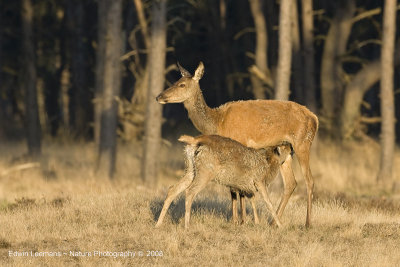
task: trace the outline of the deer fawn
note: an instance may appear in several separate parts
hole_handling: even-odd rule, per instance
[[[305,107],[294,102],[273,100],[256,100],[229,102],[217,108],[208,107],[204,99],[199,85],[199,81],[204,73],[204,66],[201,61],[193,76],[178,64],[182,77],[169,88],[160,94],[156,99],[160,104],[175,103],[183,103],[194,126],[203,134],[215,134],[233,139],[248,147],[257,148],[263,148],[286,142],[291,144],[297,156],[307,187],[307,205],[306,228],[310,225],[312,198],[314,184],[312,175],[309,165],[309,159],[310,147],[318,129],[318,117]],[[288,157],[285,163],[281,165],[280,170],[284,184],[284,191],[277,212],[277,217],[281,217],[289,199],[297,184],[292,169],[292,157]],[[232,198],[232,206],[237,207],[236,199]],[[237,221],[237,209],[233,214],[233,219]],[[245,208],[242,207],[242,214],[245,215]],[[241,204],[243,199],[241,195]]]
[[[276,176],[282,163],[289,157],[292,151],[291,145],[287,143],[272,147],[263,148],[258,150],[244,146],[238,142],[228,138],[215,135],[205,135],[194,137],[183,135],[178,140],[187,144],[185,148],[186,156],[186,172],[183,178],[176,184],[169,189],[168,194],[159,217],[156,227],[160,226],[172,201],[182,192],[186,189],[185,210],[185,228],[188,228],[190,219],[191,206],[195,196],[212,180],[223,185],[225,185],[249,197],[255,214],[255,223],[259,223],[254,197],[256,192],[259,191],[266,203],[268,208],[279,228],[281,225],[280,221],[274,210],[267,191],[266,187]]]

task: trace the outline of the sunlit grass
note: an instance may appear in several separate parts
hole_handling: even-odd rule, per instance
[[[184,206],[184,195],[172,204],[161,228],[154,228],[169,186],[176,182],[183,173],[183,155],[181,146],[164,147],[162,153],[162,172],[159,184],[153,187],[148,186],[141,181],[139,174],[141,148],[139,144],[121,145],[118,154],[118,173],[113,181],[94,173],[95,150],[93,144],[53,143],[44,145],[44,154],[47,159],[45,169],[33,168],[12,172],[0,178],[0,265],[27,266],[25,264],[58,266],[63,265],[146,265],[253,266],[395,266],[400,260],[400,211],[399,195],[391,194],[377,186],[375,179],[378,166],[378,147],[353,143],[341,145],[321,141],[311,157],[311,166],[315,179],[315,194],[311,229],[305,229],[306,199],[304,182],[296,167],[297,188],[286,209],[282,219],[283,226],[280,230],[267,224],[269,214],[262,200],[258,198],[258,208],[261,220],[261,225],[254,225],[249,204],[247,223],[238,226],[231,223],[230,192],[222,186],[211,184],[194,200],[190,230],[184,230],[183,224]],[[1,144],[0,169],[3,171],[21,163],[17,158],[24,153],[24,144]],[[111,252],[142,251],[145,256],[125,257],[76,255],[71,257],[70,252],[91,252],[96,251]],[[10,252],[61,252],[67,255],[38,257],[26,256],[8,256]],[[282,188],[278,177],[270,188],[272,200],[277,205]],[[147,251],[153,251],[153,256],[146,256]],[[397,176],[399,167],[395,163]],[[399,162],[398,154],[395,162]]]

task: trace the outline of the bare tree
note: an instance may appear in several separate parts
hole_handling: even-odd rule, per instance
[[[1,30],[0,32],[0,70],[3,68],[3,62],[2,58],[3,54],[3,34]],[[4,120],[5,122],[5,116],[2,108],[0,106],[0,125],[5,125]],[[5,135],[6,132],[5,127],[0,127],[0,140],[2,140]],[[0,94],[3,94],[3,89],[2,84],[3,79],[2,78],[2,71],[0,71],[0,90]],[[0,27],[2,27],[3,26],[2,15],[0,12]],[[1,102],[1,97],[0,100]]]
[[[66,4],[59,2],[54,2],[54,5],[49,5],[48,2],[40,1],[35,1],[35,10],[41,10],[35,18],[35,28],[40,29],[47,29],[45,30],[38,30],[35,35],[36,53],[38,57],[36,64],[36,68],[38,73],[38,80],[41,80],[41,91],[38,91],[39,117],[42,126],[41,131],[45,133],[49,130],[51,135],[54,136],[58,133],[61,117],[60,95],[61,83],[61,74],[65,64],[65,48],[64,44],[67,38],[64,29],[65,16],[61,17],[57,16],[56,10],[65,8]],[[51,31],[51,38],[49,34]]]
[[[343,69],[341,59],[342,56],[347,53],[346,48],[353,24],[359,21],[382,13],[380,8],[365,11],[355,15],[355,1],[344,2],[344,5],[339,7],[334,18],[331,22],[330,28],[326,37],[322,61],[321,76],[321,96],[325,128],[331,131],[334,129],[339,129],[340,137],[344,139],[350,138],[358,133],[359,126],[365,119],[361,117],[360,110],[364,95],[369,89],[381,79],[381,61],[379,58],[363,65],[360,71],[355,74],[347,75]],[[400,63],[400,42],[395,46],[397,47],[395,61],[396,65]],[[331,128],[336,124],[337,128]],[[344,81],[344,77],[349,78]]]
[[[147,93],[149,78],[149,56],[147,56],[145,62],[141,62],[140,58],[139,53],[135,53],[134,59],[131,63],[130,68],[134,76],[136,81],[135,83],[134,94],[132,98],[132,102],[135,106],[136,111],[143,115],[145,114]],[[148,28],[148,19],[146,19],[145,11],[144,6],[142,0],[133,0],[136,8],[136,13],[139,21],[140,29],[141,34],[143,38],[145,48],[148,52],[151,48],[151,44],[150,35]],[[130,44],[134,50],[138,51],[140,48],[136,39],[134,31],[130,36]]]
[[[379,58],[367,64],[358,72],[354,76],[345,88],[344,100],[340,116],[340,125],[341,137],[346,139],[354,135],[361,120],[360,108],[365,94],[368,90],[382,78],[381,65],[382,59]],[[396,65],[400,64],[400,39],[396,45],[395,59],[394,64]]]
[[[106,1],[100,0],[98,2],[98,24],[97,35],[96,60],[96,64],[95,93],[95,97],[93,101],[94,107],[94,138],[96,146],[99,147],[100,143],[101,114],[101,100],[103,92],[103,81],[104,71],[105,49],[105,44],[106,38],[104,38],[104,34],[106,30],[106,23],[108,14],[107,9]]]
[[[298,9],[297,0],[293,0],[291,7],[291,20],[292,46],[293,62],[292,60],[293,83],[293,90],[295,95],[298,102],[304,104],[305,101],[303,85],[303,61],[301,48],[300,33],[298,13]]]
[[[102,82],[103,83],[102,87],[103,91],[101,97],[101,117],[100,136],[99,151],[97,165],[97,170],[107,171],[110,178],[112,178],[115,172],[116,154],[116,139],[117,117],[117,104],[116,99],[119,95],[120,89],[120,79],[121,65],[120,61],[121,51],[121,30],[122,22],[121,18],[122,14],[122,0],[100,0],[105,2],[103,7],[106,7],[107,14],[105,22],[105,34],[101,37],[105,38],[104,45],[104,64]],[[100,20],[105,18],[99,17]]]
[[[249,69],[251,76],[250,76],[253,89],[253,94],[256,99],[266,99],[266,84],[269,88],[273,88],[273,81],[270,72],[268,68],[268,36],[265,18],[263,12],[263,0],[249,0],[250,5],[250,9],[253,17],[255,27],[256,35],[255,60],[255,65],[252,65]]]
[[[149,36],[147,24],[144,12],[143,4],[141,0],[134,0],[134,2],[137,12],[138,20],[139,18],[140,29],[142,33],[144,40],[144,41],[146,48],[150,48],[150,38]]]
[[[89,100],[89,91],[87,87],[87,78],[88,74],[86,70],[87,60],[87,53],[84,40],[85,38],[85,16],[84,1],[75,1],[71,0],[67,2],[68,18],[67,23],[72,41],[69,42],[71,53],[71,87],[69,91],[69,95],[70,99],[69,103],[70,121],[70,125],[76,135],[88,136],[89,128],[89,113],[87,107],[90,105]]]
[[[304,82],[305,104],[309,107],[311,111],[316,112],[316,96],[315,81],[314,74],[315,76],[314,57],[314,39],[313,32],[314,28],[313,21],[313,11],[312,0],[302,0],[302,27],[303,39],[304,61]]]
[[[378,181],[388,180],[392,179],[393,159],[394,155],[395,141],[394,97],[393,84],[394,60],[393,62],[396,25],[396,0],[385,0],[384,5],[383,30],[381,56],[381,71],[382,75],[381,84],[381,92],[380,96],[381,102],[381,114],[382,118],[381,131],[381,145],[380,166],[377,178]]]
[[[353,135],[356,127],[357,121],[360,115],[360,108],[365,92],[373,86],[377,82],[378,82],[381,76],[380,69],[381,64],[379,59],[367,64],[357,73],[347,85],[345,89],[344,100],[340,116],[340,134],[342,138],[347,139]]]
[[[275,99],[282,100],[288,100],[290,92],[290,81],[291,59],[292,53],[291,30],[291,11],[292,0],[281,0],[280,12],[279,27],[279,49],[278,64],[275,93]]]
[[[321,90],[322,110],[322,114],[324,117],[325,128],[331,133],[333,129],[335,116],[340,106],[340,101],[343,90],[343,83],[342,78],[343,74],[342,63],[339,57],[345,54],[353,23],[353,16],[356,9],[355,0],[349,0],[347,1],[338,1],[339,6],[336,11],[335,15],[330,24],[330,28],[326,37],[323,52],[321,66]]]
[[[157,181],[158,171],[158,157],[161,141],[162,108],[155,100],[158,94],[160,94],[163,89],[164,83],[164,77],[166,50],[166,12],[167,0],[161,0],[159,1],[154,1],[153,6],[152,15],[153,19],[151,29],[151,48],[149,62],[150,73],[149,74],[149,86],[147,94],[147,103],[145,128],[144,151],[142,165],[142,179],[147,182],[154,183]]]
[[[148,65],[150,46],[150,34],[148,28],[148,23],[149,19],[146,17],[145,6],[148,5],[141,0],[135,0],[133,1],[135,8],[136,14],[139,24],[128,34],[128,41],[129,45],[132,50],[126,53],[122,58],[123,60],[127,60],[126,65],[128,69],[132,74],[134,78],[134,82],[133,95],[129,100],[122,98],[123,105],[120,105],[119,121],[122,128],[119,134],[124,140],[141,139],[143,135],[145,122],[145,116],[147,92],[149,79],[149,63]],[[140,53],[146,53],[146,57],[141,56]],[[142,40],[143,42],[144,48],[141,46]],[[131,14],[132,17],[135,14]]]
[[[25,103],[26,107],[25,109],[26,115],[25,115],[27,134],[28,154],[32,156],[39,156],[41,153],[41,132],[39,118],[36,81],[35,52],[33,38],[33,13],[34,11],[31,0],[22,0],[22,24],[23,46],[23,68],[24,74],[22,83],[25,90]]]

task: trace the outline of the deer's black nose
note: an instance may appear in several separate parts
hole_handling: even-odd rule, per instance
[[[158,101],[160,97],[160,96],[159,94],[156,98],[157,103]]]

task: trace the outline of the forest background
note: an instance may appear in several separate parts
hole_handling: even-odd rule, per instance
[[[400,124],[396,121],[400,116],[399,72],[400,54],[398,6],[397,1],[355,0],[323,1],[301,0],[250,0],[246,1],[224,0],[83,0],[2,0],[0,4],[0,181],[1,217],[11,226],[27,211],[49,209],[71,211],[69,219],[78,224],[76,206],[85,203],[85,194],[96,200],[90,205],[103,205],[106,199],[96,199],[96,193],[106,194],[113,201],[138,205],[129,214],[145,219],[137,223],[144,227],[152,227],[168,186],[175,182],[184,170],[183,146],[176,141],[181,134],[199,134],[190,121],[182,104],[159,105],[154,98],[181,77],[176,64],[178,62],[192,73],[201,61],[205,64],[205,73],[199,84],[209,107],[216,107],[229,101],[256,99],[291,100],[306,106],[319,116],[320,126],[311,157],[311,168],[315,176],[317,220],[325,215],[343,213],[358,218],[377,210],[389,215],[373,217],[378,226],[362,222],[335,221],[340,227],[328,228],[311,236],[344,228],[358,238],[368,232],[371,238],[384,238],[376,233],[385,229],[397,240],[400,236],[396,217],[391,217],[399,205],[400,177],[398,173],[400,160],[396,145],[400,137]],[[15,233],[14,240],[2,236],[0,247],[5,250],[34,247],[38,249],[51,246],[43,243],[44,238],[31,237],[32,244]],[[292,208],[285,216],[297,216],[298,210],[304,209],[304,185],[298,169],[295,176],[301,190],[296,190]],[[228,205],[225,198],[209,201],[205,194],[199,201],[214,212]],[[318,263],[330,245],[321,241],[320,258],[310,259]],[[183,245],[177,241],[176,247],[167,247],[168,252],[177,254]],[[133,223],[122,215],[112,225]],[[332,263],[345,263],[339,254],[332,254]],[[396,262],[392,256],[384,253],[376,258]],[[270,190],[278,194],[282,186],[278,181]],[[200,212],[197,224],[211,216]],[[82,249],[88,249],[88,243],[71,242]],[[212,187],[209,194],[226,192],[218,187]],[[28,221],[27,225],[43,225],[39,221]],[[346,262],[358,262],[354,253]],[[383,251],[393,244],[389,243],[378,248]],[[291,234],[298,236],[303,229],[296,229]],[[269,238],[277,233],[272,230],[268,230]],[[41,234],[27,228],[28,234]],[[80,183],[83,187],[78,189],[72,185]],[[149,241],[138,246],[151,246]],[[183,208],[178,202],[175,211]],[[8,263],[14,259],[3,256]],[[296,261],[303,254],[298,251]],[[180,220],[179,213],[172,219]],[[221,215],[229,219],[228,212]],[[351,210],[360,204],[361,209]],[[124,197],[116,197],[122,191]]]

